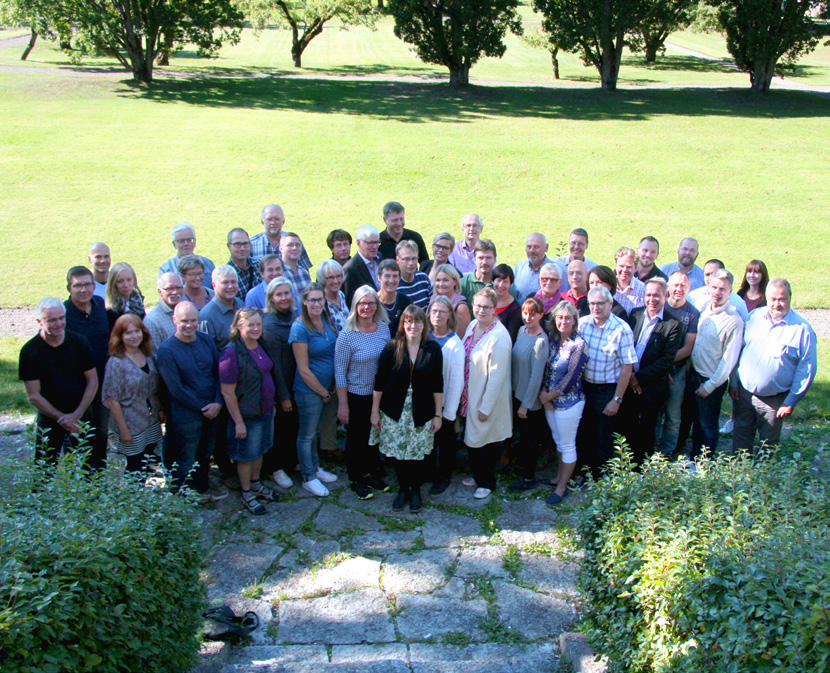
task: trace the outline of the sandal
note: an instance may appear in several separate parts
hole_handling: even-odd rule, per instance
[[[253,514],[258,515],[264,515],[267,511],[264,505],[258,502],[255,495],[249,499],[246,499],[244,495],[241,497],[243,505]]]
[[[255,498],[263,499],[263,500],[276,502],[280,500],[280,495],[268,487],[262,484],[261,483],[258,489],[252,489],[252,494],[253,492]]]

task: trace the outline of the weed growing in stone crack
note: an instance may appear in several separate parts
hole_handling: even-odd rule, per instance
[[[414,518],[399,518],[382,515],[378,515],[377,518],[383,527],[385,531],[391,532],[396,531],[411,531],[416,529],[423,525],[424,521],[418,517]]]
[[[286,551],[295,547],[294,536],[292,532],[284,529],[280,529],[273,533],[272,537],[276,543],[285,546]]]
[[[312,537],[320,533],[311,517],[306,520],[302,524],[299,529],[299,532],[305,536]]]
[[[225,515],[220,521],[215,524],[214,528],[217,537],[217,541],[225,541],[230,535],[243,532],[244,526],[244,515],[238,513],[234,515]]]
[[[554,527],[553,530],[557,536],[562,550],[571,553],[578,551],[579,545],[578,535],[575,529],[570,525],[560,520]]]
[[[456,556],[450,565],[445,569],[444,576],[445,583],[450,581],[454,576],[458,566],[459,562],[459,555]]]
[[[342,549],[347,549],[352,547],[354,538],[365,534],[367,532],[361,527],[356,526],[344,528],[338,535],[338,540]]]
[[[515,579],[522,567],[522,563],[519,550],[517,546],[513,544],[507,546],[502,555],[502,567]]]
[[[443,512],[454,514],[471,518],[477,518],[477,510],[465,505],[460,505],[456,504],[454,505],[442,503],[431,502],[427,505],[431,508],[435,508]]]
[[[497,643],[519,645],[524,645],[532,642],[520,632],[512,629],[505,621],[501,619],[496,610],[489,612],[487,616],[479,619],[479,627],[485,635],[488,641]]]
[[[388,610],[390,617],[394,618],[400,615],[404,611],[405,607],[398,607],[396,597],[392,596],[394,597],[389,598],[389,606]]]
[[[494,589],[492,583],[492,578],[487,574],[483,575],[476,575],[470,578],[470,582],[476,592],[489,604],[494,603],[496,598]]]
[[[263,583],[261,579],[256,579],[253,583],[241,590],[240,595],[246,598],[254,599],[258,599],[262,596],[263,590]]]
[[[299,499],[297,495],[296,487],[291,486],[286,492],[281,491],[279,492],[280,498],[280,502],[288,504],[296,502]]]
[[[298,549],[296,555],[296,561],[298,565],[303,566],[308,566],[310,561],[310,555],[308,550],[302,550]]]
[[[472,642],[472,638],[465,632],[459,631],[450,631],[440,635],[440,641],[443,645],[459,647],[464,647],[468,645]]]
[[[265,537],[265,533],[263,528],[261,524],[253,524],[251,528],[251,538],[254,543],[262,543]]]
[[[322,558],[321,561],[315,563],[312,567],[315,568],[331,569],[344,562],[354,557],[351,553],[338,552],[336,553],[329,554]]]
[[[556,553],[556,548],[553,544],[544,542],[534,541],[524,545],[523,549],[526,553],[541,556],[555,557]]]
[[[410,554],[418,552],[423,551],[426,547],[424,539],[422,535],[418,535],[415,539],[412,544],[409,548],[403,550],[403,553]]]
[[[476,512],[481,525],[482,531],[485,535],[493,535],[499,533],[500,529],[495,520],[498,515],[502,513],[503,507],[501,503],[494,498],[483,507]]]
[[[272,620],[268,625],[266,629],[266,635],[270,638],[277,640],[279,633],[279,624],[277,620]]]

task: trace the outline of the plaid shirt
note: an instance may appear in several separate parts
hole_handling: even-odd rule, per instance
[[[288,265],[284,265],[284,276],[290,280],[292,284],[297,297],[300,297],[304,288],[311,282],[311,278],[309,272],[298,263],[297,271],[292,270]]]
[[[242,269],[231,258],[227,263],[236,271],[238,279],[238,290],[237,297],[244,302],[247,294],[254,287],[262,281],[257,266],[254,262],[253,258],[248,256],[248,269]]]
[[[258,264],[259,260],[267,254],[277,254],[282,259],[279,246],[272,245],[265,232],[261,232],[250,238],[251,245],[250,254],[256,264]],[[303,244],[302,253],[298,263],[299,267],[306,269],[310,269],[313,265]]]
[[[618,383],[624,363],[633,365],[638,362],[633,337],[633,332],[627,323],[611,312],[602,327],[597,327],[591,314],[580,319],[578,332],[587,344],[588,354],[588,362],[585,368],[585,381],[596,384]]]
[[[619,287],[613,298],[621,304],[629,315],[634,308],[644,306],[644,292],[645,284],[636,278],[632,278],[629,286],[626,291],[621,290]]]

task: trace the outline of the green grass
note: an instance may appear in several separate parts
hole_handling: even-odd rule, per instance
[[[13,338],[1,338],[0,343],[0,411],[5,413],[14,412],[32,413],[34,408],[28,403],[23,384],[18,379],[18,364],[19,352],[26,340]]]

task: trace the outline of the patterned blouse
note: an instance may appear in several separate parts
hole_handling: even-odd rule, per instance
[[[148,373],[139,368],[130,358],[126,357],[110,357],[107,362],[102,390],[102,400],[112,399],[119,403],[127,426],[133,438],[132,444],[122,448],[125,455],[135,455],[141,452],[144,447],[161,439],[160,433],[152,432],[142,435],[145,431],[154,426],[159,427],[159,406],[158,401],[159,375],[155,359],[151,356],[146,358]],[[110,426],[118,436],[118,428],[113,416],[110,416]],[[115,442],[120,445],[120,441]]]
[[[345,295],[342,291],[338,291],[340,307],[328,301],[326,302],[329,315],[335,327],[336,332],[339,334],[343,329],[347,318],[349,314],[349,309],[345,299]]]
[[[567,409],[584,400],[583,385],[584,370],[588,360],[586,342],[575,333],[560,346],[559,341],[550,340],[548,362],[545,370],[544,383],[548,391],[558,390],[561,394],[552,401],[555,409]]]

